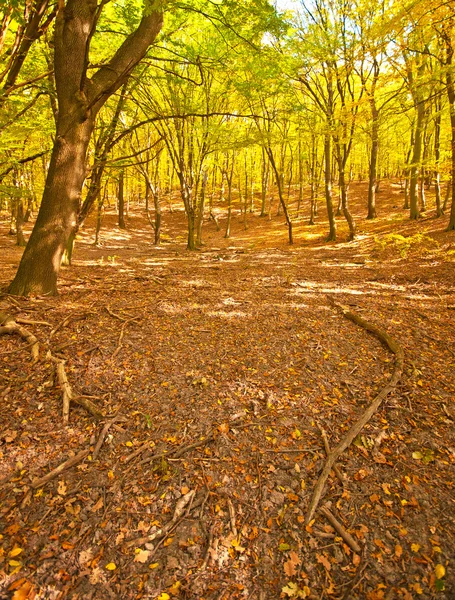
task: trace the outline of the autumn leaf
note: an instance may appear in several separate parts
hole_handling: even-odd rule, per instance
[[[441,564],[437,564],[435,567],[434,571],[435,573],[436,579],[440,580],[441,579],[445,576],[445,567]]]
[[[327,571],[330,571],[331,569],[331,565],[329,561],[325,555],[323,555],[317,554],[316,557],[318,562],[324,566]]]
[[[295,551],[291,551],[289,554],[289,560],[287,560],[284,564],[284,570],[286,574],[290,577],[292,577],[296,574],[298,565],[299,565],[301,561]]]
[[[23,550],[22,548],[18,547],[16,548],[14,548],[9,554],[11,558],[13,558],[19,555]]]
[[[112,571],[116,569],[117,567],[115,563],[111,562],[112,563],[108,563],[105,568],[110,571]]]
[[[150,553],[150,551],[137,548],[135,551],[135,555],[134,562],[144,563],[148,560]]]

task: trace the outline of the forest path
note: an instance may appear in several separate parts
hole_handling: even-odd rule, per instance
[[[185,598],[190,599],[308,597],[360,598],[452,598],[455,590],[454,564],[455,360],[454,329],[455,287],[450,235],[426,231],[438,222],[403,223],[401,232],[409,241],[391,238],[383,245],[365,232],[357,243],[286,245],[282,224],[251,217],[249,230],[226,241],[209,226],[207,250],[187,253],[182,239],[153,248],[143,219],[131,213],[128,232],[110,228],[102,248],[93,248],[93,230],[83,232],[73,268],[62,270],[60,298],[0,299],[1,308],[19,318],[50,323],[26,325],[53,353],[65,359],[68,377],[75,393],[89,396],[104,413],[125,418],[112,424],[96,461],[87,460],[27,496],[31,479],[44,474],[80,450],[93,448],[103,426],[74,404],[67,428],[61,421],[61,391],[52,385],[53,366],[44,359],[32,367],[22,343],[10,336],[0,337],[1,445],[3,581],[4,588],[38,592],[36,597],[91,598]],[[390,333],[405,349],[405,370],[400,383],[337,465],[346,478],[344,489],[334,475],[328,482],[324,500],[363,549],[357,556],[343,543],[320,512],[308,528],[302,522],[325,456],[320,427],[326,431],[332,448],[390,378],[394,358],[374,337],[341,316],[328,299],[332,297]],[[1,237],[3,274],[18,261],[19,251]],[[376,234],[390,232],[384,221],[376,223]],[[168,222],[181,226],[182,215],[174,214]],[[264,242],[266,227],[278,233]]]

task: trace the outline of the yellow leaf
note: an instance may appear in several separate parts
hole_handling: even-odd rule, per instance
[[[421,546],[418,544],[417,543],[413,543],[412,545],[411,543],[411,550],[416,553],[419,551]]]
[[[159,567],[159,563],[157,562],[153,563],[152,562],[149,566],[149,569],[155,569]]]
[[[182,485],[181,492],[184,496],[186,494],[190,491],[190,487],[189,489],[188,487],[184,485],[183,487]]]
[[[10,560],[9,563],[10,566],[15,567],[19,567],[21,566],[21,562],[14,560]]]
[[[168,538],[164,541],[163,546],[166,547],[173,543],[173,538]]]
[[[400,557],[401,557],[403,553],[403,549],[401,545],[397,544],[395,547],[395,556],[399,558]]]
[[[436,578],[440,580],[441,579],[445,576],[445,567],[441,564],[437,564],[435,567],[435,574]]]
[[[18,556],[23,550],[24,549],[18,547],[14,549],[9,553],[11,558]]]
[[[157,598],[157,600],[170,600],[170,595],[165,592],[162,592]]]
[[[298,428],[295,428],[293,432],[291,433],[291,437],[296,440],[300,438],[302,434]]]
[[[132,447],[133,445],[134,444],[130,441],[126,441],[128,442],[125,442],[125,445],[128,447]]]
[[[116,569],[117,568],[115,564],[116,563],[110,562],[112,563],[108,563],[105,568],[110,571],[112,571]]]

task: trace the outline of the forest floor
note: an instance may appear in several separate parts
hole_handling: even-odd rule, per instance
[[[455,234],[444,232],[448,218],[436,219],[431,209],[418,222],[409,221],[398,186],[385,184],[378,198],[378,220],[365,221],[366,185],[355,184],[350,191],[359,234],[355,242],[347,242],[347,227],[339,216],[339,242],[324,243],[327,227],[323,209],[315,227],[302,218],[294,224],[295,245],[289,247],[283,217],[263,218],[248,213],[246,230],[240,215],[235,217],[230,240],[210,222],[204,226],[204,247],[195,253],[185,250],[185,220],[181,211],[164,212],[165,241],[153,247],[151,227],[139,209],[131,209],[125,232],[116,228],[114,213],[105,215],[100,247],[93,247],[93,223],[88,223],[78,238],[73,266],[62,270],[59,298],[0,296],[0,310],[14,317],[40,340],[40,360],[32,365],[26,343],[17,336],[0,336],[0,598],[83,599],[275,600],[279,598],[378,599],[455,598]],[[326,458],[323,431],[333,449],[391,377],[396,357],[375,336],[346,318],[333,302],[347,307],[390,334],[405,350],[402,379],[337,462],[338,474],[332,470],[313,520],[304,523],[311,497]],[[62,391],[55,381],[55,364],[46,353],[63,360],[74,395],[90,399],[105,416],[98,420],[72,401],[68,426],[62,421]],[[21,257],[4,214],[0,223],[0,287],[10,282]],[[83,450],[80,461],[42,485],[36,480]],[[349,544],[326,518],[325,505],[353,538]]]

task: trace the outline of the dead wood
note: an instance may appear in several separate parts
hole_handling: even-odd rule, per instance
[[[134,545],[140,545],[152,542],[157,539],[163,538],[170,533],[170,532],[174,527],[182,516],[191,509],[196,491],[195,490],[191,490],[181,497],[176,504],[173,517],[167,524],[148,536],[133,539],[127,542],[125,546],[130,547]]]
[[[125,419],[119,416],[115,416],[115,417],[106,422],[101,432],[93,452],[92,458],[93,462],[97,458],[100,451],[102,445],[111,426],[116,422]]]
[[[0,335],[11,334],[18,334],[22,338],[30,345],[32,358],[32,364],[36,363],[39,358],[39,343],[36,337],[30,332],[19,324],[17,322],[13,317],[5,313],[0,313]]]
[[[395,367],[391,378],[389,382],[377,395],[373,401],[360,417],[351,427],[346,435],[336,447],[329,454],[323,469],[314,490],[308,510],[305,519],[307,525],[313,517],[322,495],[324,486],[329,476],[331,470],[335,462],[343,452],[347,449],[363,428],[377,411],[383,400],[393,391],[401,377],[403,369],[404,359],[404,353],[400,344],[387,333],[372,323],[364,319],[344,306],[339,305],[330,299],[331,303],[335,306],[340,309],[344,316],[350,320],[373,334],[381,341],[385,344],[396,357]]]
[[[84,450],[73,456],[68,459],[43,477],[34,479],[31,483],[31,487],[35,489],[43,486],[69,468],[78,464],[84,460],[89,454],[90,450]]]
[[[361,554],[361,549],[358,543],[354,539],[351,534],[349,534],[340,522],[336,518],[332,513],[327,505],[321,507],[320,511],[327,519],[337,532],[351,549],[358,554]]]

